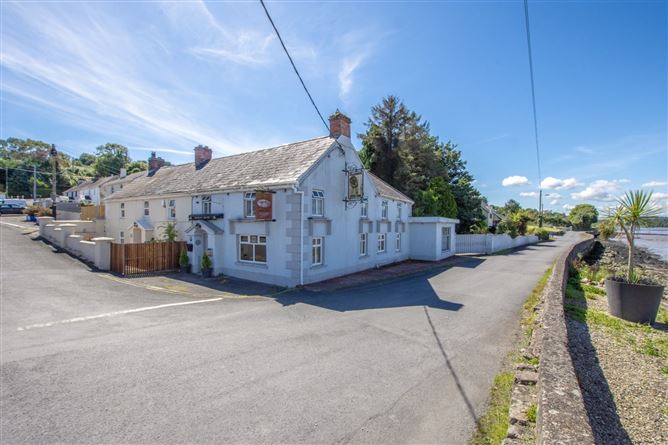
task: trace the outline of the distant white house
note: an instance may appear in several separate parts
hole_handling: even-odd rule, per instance
[[[503,218],[492,206],[485,201],[483,201],[481,205],[488,227],[495,227]]]
[[[409,222],[422,220],[411,217],[413,200],[364,169],[350,138],[350,119],[338,112],[330,117],[330,135],[262,150],[212,159],[212,149],[198,145],[194,151],[194,163],[163,167],[152,154],[149,171],[138,176],[104,199],[106,210],[106,234],[123,243],[138,243],[162,238],[167,225],[173,222],[181,239],[187,241],[193,272],[199,272],[201,258],[206,253],[212,260],[214,273],[285,286],[306,284],[407,259],[412,255]],[[423,223],[434,232],[438,231],[439,253],[433,243],[426,245],[429,259],[440,259],[455,253],[455,220],[437,218]],[[445,234],[450,241],[440,241]]]

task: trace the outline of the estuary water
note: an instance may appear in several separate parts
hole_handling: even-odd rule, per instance
[[[668,262],[668,227],[662,227],[660,228],[643,228],[636,233],[636,246],[641,247],[661,257],[664,261]],[[618,236],[614,239],[625,243],[627,239],[622,235]]]

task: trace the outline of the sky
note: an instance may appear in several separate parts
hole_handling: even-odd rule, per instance
[[[351,118],[354,134],[363,132],[372,106],[393,93],[431,124],[432,133],[459,146],[481,193],[497,206],[513,198],[526,207],[537,207],[537,192],[542,184],[546,210],[567,211],[578,203],[592,203],[603,210],[627,189],[654,189],[657,204],[668,202],[668,29],[668,3],[664,1],[529,1],[542,180],[538,176],[523,3],[519,1],[367,2],[267,2],[267,6],[320,110],[326,116],[339,109]],[[206,144],[220,156],[326,135],[326,130],[306,96],[258,2],[1,2],[0,6],[0,136],[45,140],[71,155],[94,151],[96,146],[113,141],[127,146],[133,159],[146,159],[152,150],[173,163],[191,162],[195,145]]]

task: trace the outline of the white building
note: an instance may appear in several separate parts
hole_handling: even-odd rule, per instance
[[[195,147],[195,162],[176,166],[157,167],[134,179],[105,199],[106,211],[106,233],[120,242],[135,243],[162,238],[167,223],[174,223],[181,239],[188,242],[193,272],[199,272],[201,256],[206,253],[212,258],[214,272],[257,281],[287,286],[310,283],[407,259],[411,256],[409,223],[413,202],[406,196],[364,169],[350,138],[350,119],[338,112],[330,117],[331,135],[262,150],[213,159],[209,147]],[[440,218],[424,222],[440,234],[442,227],[449,227],[449,250],[437,255],[437,259],[454,254],[454,220]]]

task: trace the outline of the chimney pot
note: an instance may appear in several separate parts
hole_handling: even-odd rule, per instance
[[[212,157],[212,150],[207,146],[198,145],[194,149],[195,165],[196,169],[200,169],[210,161]]]
[[[330,131],[330,137],[337,139],[342,135],[351,138],[350,126],[351,122],[350,118],[342,113],[337,109],[336,112],[329,117]]]

